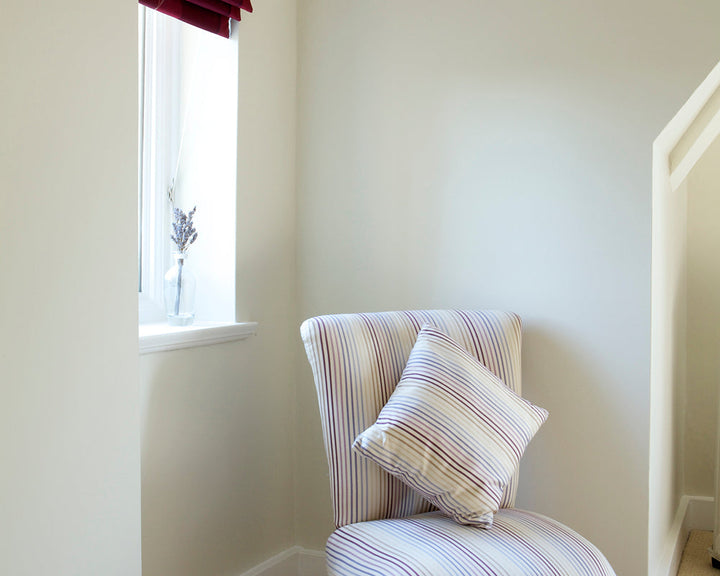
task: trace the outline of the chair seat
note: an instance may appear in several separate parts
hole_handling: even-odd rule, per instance
[[[355,523],[340,528],[331,535],[327,544],[328,576],[474,576],[478,575],[509,576],[614,576],[613,570],[600,551],[580,535],[560,523],[538,514],[508,507],[495,513],[492,529],[485,529],[460,525],[438,511],[421,514],[401,519],[390,519]]]

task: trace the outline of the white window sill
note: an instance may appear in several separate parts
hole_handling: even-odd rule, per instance
[[[254,322],[234,323],[206,322],[196,322],[192,325],[183,327],[166,325],[162,323],[144,324],[139,324],[139,354],[144,354],[230,342],[244,339],[256,334],[258,324]]]

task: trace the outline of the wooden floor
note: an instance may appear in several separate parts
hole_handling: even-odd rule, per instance
[[[677,576],[720,576],[720,570],[712,568],[710,557],[708,550],[712,545],[712,531],[692,530],[682,556],[681,562]]]

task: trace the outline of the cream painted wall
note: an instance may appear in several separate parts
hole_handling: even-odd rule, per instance
[[[520,505],[551,515],[575,528],[599,545],[622,576],[648,574],[648,537],[651,153],[653,140],[718,60],[720,7],[710,1],[673,2],[543,3],[519,0],[508,4],[451,0],[439,8],[431,2],[334,2],[303,0],[299,10],[298,270],[300,318],[321,313],[423,307],[485,307],[514,309],[525,319],[524,384],[526,396],[550,410],[550,418],[523,460]],[[298,392],[298,543],[318,549],[331,529],[327,478],[310,370],[300,356]]]
[[[295,245],[296,2],[264,0],[240,23],[239,58],[237,249],[237,319],[260,322],[257,336],[239,342],[145,356],[141,358],[143,502],[143,576],[239,574],[295,544],[294,491],[295,380],[297,335],[295,324]]]
[[[16,576],[140,576],[140,460],[137,340],[137,52],[137,9],[135,3],[70,0],[60,3],[4,2],[2,8],[3,31],[0,35],[0,441],[0,574]]]
[[[687,353],[688,357],[687,380],[685,445],[685,493],[693,495],[714,496],[715,450],[718,392],[720,380],[720,278],[720,229],[717,224],[720,216],[720,138],[704,154],[690,173],[686,182],[689,196],[688,205],[688,332]]]

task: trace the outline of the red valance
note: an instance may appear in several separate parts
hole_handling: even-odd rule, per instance
[[[241,10],[252,12],[251,0],[139,0],[139,3],[190,24],[211,32],[228,38],[230,32],[229,19],[240,21],[241,17]]]

